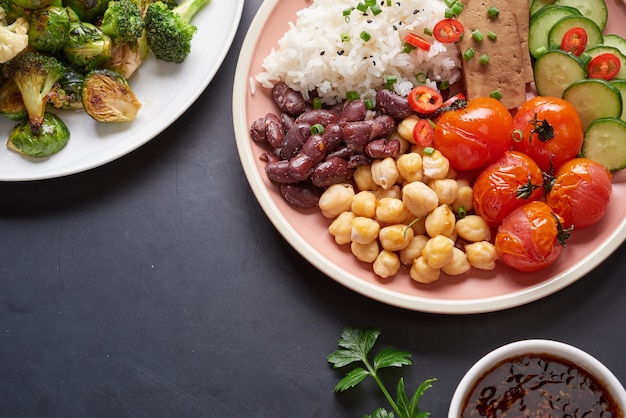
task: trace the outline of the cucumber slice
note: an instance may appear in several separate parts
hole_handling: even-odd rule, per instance
[[[604,0],[555,0],[553,5],[568,6],[573,7],[579,10],[582,15],[591,19],[597,24],[601,31],[604,31],[608,17],[608,10]]]
[[[564,90],[562,98],[571,103],[576,109],[580,117],[582,123],[583,129],[587,129],[594,120],[608,117],[619,118],[622,113],[622,99],[619,90],[606,81],[599,79],[586,79],[575,82]]]
[[[611,85],[619,90],[622,98],[623,105],[622,114],[621,113],[620,119],[626,121],[626,80],[622,79],[614,79],[609,82]]]
[[[568,86],[575,82],[586,78],[586,70],[578,58],[573,55],[560,50],[550,50],[542,55],[536,60],[534,72],[535,86],[538,94],[543,96],[562,97],[563,93]]]
[[[529,10],[529,14],[530,16],[531,17],[536,14],[539,10],[546,6],[554,4],[554,0],[533,0],[530,4]]]
[[[618,48],[608,46],[600,45],[587,50],[585,52],[591,59],[599,55],[606,53],[610,53],[615,55],[619,58],[620,62],[620,70],[614,78],[617,79],[626,79],[626,56],[620,52]]]
[[[602,32],[596,23],[592,20],[584,16],[572,15],[563,18],[556,22],[549,32],[548,39],[548,46],[556,45],[560,46],[563,38],[567,31],[573,28],[581,28],[587,33],[587,43],[586,50],[597,46],[603,43],[603,36]]]
[[[601,163],[611,171],[620,170],[626,168],[626,122],[617,118],[601,118],[592,122],[585,134],[581,151],[582,156]]]
[[[620,36],[615,34],[605,34],[603,37],[603,45],[607,46],[611,46],[619,49],[622,54],[626,55],[626,40]]]
[[[530,54],[535,58],[549,49],[548,37],[551,29],[559,20],[567,16],[576,15],[582,15],[579,11],[573,7],[549,5],[542,8],[530,19],[529,26],[528,45]]]

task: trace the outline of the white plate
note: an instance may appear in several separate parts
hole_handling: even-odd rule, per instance
[[[6,149],[3,138],[0,145],[0,181],[21,181],[54,178],[85,171],[105,164],[129,153],[155,137],[176,120],[193,103],[209,84],[219,69],[233,41],[243,10],[244,0],[213,0],[196,15],[192,22],[198,29],[192,40],[191,53],[181,65],[157,60],[151,55],[129,82],[142,105],[137,118],[130,123],[108,124],[96,122],[83,112],[57,112],[70,129],[70,140],[67,146],[57,154],[45,159],[28,159]],[[0,116],[0,136],[7,138],[15,122]]]
[[[295,12],[310,5],[310,0],[265,0],[250,27],[242,47],[236,72],[233,96],[233,118],[237,144],[241,162],[253,192],[268,217],[280,233],[300,254],[321,271],[344,286],[373,299],[392,305],[416,311],[457,314],[495,311],[521,305],[547,296],[575,282],[596,267],[626,240],[626,169],[614,177],[612,199],[604,219],[592,227],[576,231],[556,263],[544,270],[530,274],[513,271],[500,263],[495,271],[483,272],[474,269],[461,276],[443,278],[429,285],[420,285],[411,280],[406,271],[399,273],[392,281],[383,281],[376,277],[370,265],[358,262],[350,252],[349,246],[337,246],[327,230],[329,223],[318,211],[298,211],[286,204],[279,194],[277,187],[269,182],[264,172],[264,164],[259,157],[264,150],[251,142],[248,129],[254,120],[276,109],[267,90],[257,86],[254,95],[250,88],[250,77],[262,71],[261,62],[289,26],[289,21],[295,21]],[[606,0],[609,8],[609,21],[608,30],[625,36],[626,28],[620,24],[626,17],[626,8],[619,6],[611,0]]]

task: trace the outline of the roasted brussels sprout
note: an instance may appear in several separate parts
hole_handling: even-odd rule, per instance
[[[85,111],[94,119],[101,122],[126,122],[134,119],[141,106],[141,104],[130,87],[126,79],[118,73],[112,70],[106,69],[99,69],[89,72],[85,77],[82,92],[82,101]]]
[[[7,118],[14,121],[19,121],[27,118],[28,115],[19,89],[13,80],[9,78],[0,88],[0,114],[4,115]]]
[[[44,52],[55,53],[61,49],[66,41],[70,23],[70,19],[67,8],[62,7],[50,6],[43,9],[34,10],[28,18],[29,26],[28,32],[29,44],[36,49]]]
[[[68,128],[58,116],[50,112],[46,112],[43,119],[40,129],[36,132],[33,131],[29,122],[25,120],[18,124],[11,132],[7,141],[7,147],[12,150],[26,156],[40,158],[47,157],[60,151],[68,143],[70,135]]]
[[[128,80],[135,72],[143,62],[145,58],[144,52],[137,41],[133,44],[127,43],[119,43],[113,42],[112,51],[112,56],[110,60],[102,64],[102,68],[107,68],[115,71],[119,73]]]
[[[92,24],[84,22],[71,22],[68,33],[68,38],[62,49],[69,63],[77,68],[88,71],[97,67],[111,58],[112,46],[112,42],[111,38],[104,34],[99,28]]]
[[[71,110],[79,110],[83,108],[82,101],[82,88],[84,79],[81,73],[67,68],[65,72],[52,89],[49,94],[49,104],[58,109]]]
[[[10,0],[16,6],[25,9],[29,9],[33,10],[45,8],[53,4],[54,0]]]
[[[63,0],[63,6],[71,8],[78,16],[82,22],[86,22],[93,23],[101,17],[108,5],[109,0]],[[30,0],[21,0],[25,2]]]

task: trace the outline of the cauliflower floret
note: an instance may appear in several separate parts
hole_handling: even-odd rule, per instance
[[[17,18],[11,25],[7,25],[5,18],[5,10],[0,6],[0,63],[4,63],[10,60],[27,47],[28,43],[28,37],[27,33],[28,29],[28,22],[22,17]]]

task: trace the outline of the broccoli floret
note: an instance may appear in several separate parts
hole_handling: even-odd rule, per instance
[[[6,64],[6,73],[8,77],[13,79],[20,91],[28,114],[31,128],[35,133],[39,131],[43,122],[46,105],[49,97],[49,93],[57,81],[63,76],[65,69],[64,65],[54,57],[41,54],[37,52],[27,50],[19,54]]]
[[[116,42],[127,43],[135,43],[142,34],[144,29],[144,24],[141,11],[135,2],[131,0],[112,0],[104,13],[100,27],[103,33],[107,35]]]
[[[189,53],[191,46],[191,40],[197,29],[198,28],[190,23],[194,15],[203,7],[211,1],[209,0],[184,0],[181,4],[173,9],[169,8],[166,3],[159,1],[152,4],[147,8],[145,16],[145,22],[146,34],[148,45],[157,58],[166,61],[177,63],[183,62]]]

